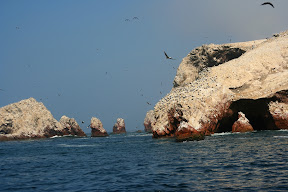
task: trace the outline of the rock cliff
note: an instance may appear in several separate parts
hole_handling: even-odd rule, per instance
[[[145,116],[144,122],[145,132],[150,132],[148,133],[152,132],[152,124],[156,123],[156,120],[154,114],[154,112],[155,111],[151,110],[146,113],[146,118]]]
[[[288,129],[287,125],[288,83],[288,32],[286,31],[267,39],[247,42],[226,44],[222,45],[204,45],[193,50],[184,58],[179,66],[174,82],[174,86],[171,91],[154,106],[154,115],[156,122],[152,124],[153,136],[156,138],[166,136],[181,137],[183,129],[188,138],[193,138],[197,133],[200,139],[203,134],[207,135],[217,132],[232,131],[232,127],[238,118],[238,112],[243,112],[250,123],[254,130],[279,129]],[[180,140],[186,139],[182,137]]]
[[[58,122],[41,102],[37,102],[34,98],[30,98],[25,100],[5,106],[0,109],[0,140],[28,139],[31,138],[45,138],[54,136],[58,135],[59,136],[68,135],[73,134],[71,135],[84,136],[83,133],[78,124],[76,125],[76,121],[64,120],[67,118],[62,119],[61,123]]]
[[[90,124],[91,132],[91,137],[103,137],[108,136],[108,135],[107,131],[103,128],[103,124],[102,123],[98,118],[94,117],[92,117],[91,120]]]
[[[116,123],[114,124],[113,129],[113,133],[116,134],[126,133],[125,124],[124,119],[120,118],[118,118]]]

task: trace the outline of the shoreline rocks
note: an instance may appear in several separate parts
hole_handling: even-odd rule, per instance
[[[184,58],[179,66],[174,82],[174,86],[171,91],[154,106],[154,113],[155,123],[151,124],[154,138],[165,137],[171,137],[191,140],[193,132],[207,135],[222,132],[231,132],[234,123],[236,122],[235,127],[242,127],[247,124],[237,122],[238,118],[238,113],[243,112],[254,130],[268,130],[287,129],[288,119],[287,113],[288,97],[288,31],[287,31],[269,39],[219,45],[204,45],[195,49]],[[181,114],[173,112],[176,106],[181,106]],[[247,130],[252,130],[251,127]]]
[[[109,136],[107,132],[103,127],[103,125],[101,121],[97,118],[96,117],[92,117],[90,123],[91,133],[91,137],[104,137]]]
[[[117,134],[126,133],[125,124],[124,119],[120,118],[118,118],[116,123],[114,124],[113,129],[113,134]]]

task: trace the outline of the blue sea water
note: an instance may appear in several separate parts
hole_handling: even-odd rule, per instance
[[[81,192],[88,191],[288,191],[288,131],[260,131],[258,132],[231,134],[233,133],[216,134],[200,141],[178,143],[171,139],[152,139],[152,134],[138,133],[128,133],[124,135],[114,135],[104,138],[92,138],[66,137],[35,140],[0,142],[0,191],[77,191]]]

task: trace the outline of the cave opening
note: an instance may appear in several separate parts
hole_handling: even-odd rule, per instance
[[[230,112],[227,116],[223,118],[218,122],[219,126],[216,132],[220,133],[221,132],[231,132],[234,122],[238,120],[238,112],[243,112],[251,125],[252,125],[253,129],[258,131],[259,130],[275,130],[279,129],[276,126],[273,118],[269,111],[269,105],[268,107],[269,102],[278,100],[275,96],[271,98],[264,98],[255,100],[251,99],[241,99],[236,101],[231,104],[229,108]]]
[[[233,48],[228,46],[224,46],[223,48],[216,51],[211,55],[208,55],[208,61],[207,66],[210,67],[217,66],[224,63],[237,58],[241,56],[241,55],[245,53],[245,51],[239,48]]]

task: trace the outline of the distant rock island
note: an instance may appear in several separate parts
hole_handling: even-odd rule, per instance
[[[91,120],[90,124],[91,132],[91,137],[104,137],[108,136],[108,135],[107,131],[103,128],[103,124],[102,123],[98,118],[94,117],[92,117]]]
[[[167,137],[175,137],[177,141],[204,139],[205,135],[222,132],[241,132],[257,130],[271,130],[288,129],[288,30],[267,39],[245,42],[218,45],[212,44],[208,45],[204,45],[193,50],[184,58],[178,68],[174,81],[174,86],[170,92],[155,105],[154,110],[147,113],[144,123],[145,127],[152,130],[154,138]]]
[[[73,135],[76,136],[87,136],[79,126],[75,119],[71,119],[65,116],[62,117],[59,122],[53,117],[51,113],[41,102],[37,102],[34,98],[29,98],[0,108],[0,141],[9,140],[27,139],[34,138],[47,138],[55,136]]]
[[[123,118],[117,118],[117,122],[114,124],[113,129],[113,134],[117,134],[126,133],[125,123]]]

